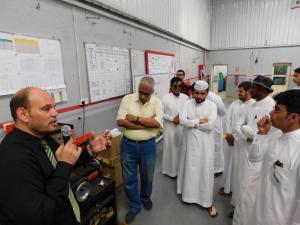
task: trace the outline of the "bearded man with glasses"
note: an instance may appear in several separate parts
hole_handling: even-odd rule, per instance
[[[181,146],[181,142],[183,134],[183,127],[179,123],[179,113],[188,99],[187,95],[180,93],[183,81],[178,77],[172,77],[170,84],[170,93],[162,97],[162,102],[164,109],[163,119],[164,123],[163,129],[164,135],[163,157],[162,162],[162,173],[169,176],[174,178],[177,177],[178,158]]]

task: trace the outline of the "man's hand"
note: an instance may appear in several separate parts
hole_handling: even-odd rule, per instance
[[[60,145],[58,149],[56,150],[55,154],[57,161],[62,161],[72,165],[74,165],[77,161],[80,156],[82,149],[79,147],[77,147],[73,139],[71,137],[70,140],[64,145],[65,144]]]
[[[229,146],[233,146],[234,144],[234,136],[232,134],[228,133],[226,133],[225,136],[225,138]]]
[[[137,116],[136,116],[132,114],[127,114],[126,116],[126,120],[130,121],[131,122],[135,123],[137,119]]]
[[[259,120],[257,124],[258,132],[258,134],[265,135],[268,133],[271,128],[272,124],[270,119],[269,116],[265,116]]]
[[[203,118],[199,120],[199,124],[209,123],[208,122],[208,118]]]
[[[106,130],[103,134],[103,137],[108,140],[111,140],[112,138],[110,130]],[[91,131],[92,135],[94,134],[93,130],[92,133]]]
[[[180,123],[179,117],[179,113],[175,118],[174,116],[173,122],[176,126],[177,125]]]
[[[92,135],[89,141],[89,150],[93,152],[93,153],[97,153],[106,150],[106,148],[110,146],[111,144],[110,140],[111,138],[111,137],[109,133],[110,132],[106,132],[102,135],[95,136],[95,132],[93,131],[92,130]]]

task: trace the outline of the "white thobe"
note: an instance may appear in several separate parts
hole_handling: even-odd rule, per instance
[[[182,200],[185,202],[198,204],[204,207],[208,207],[212,206],[214,181],[214,149],[213,130],[217,115],[217,107],[213,102],[206,100],[198,105],[193,98],[187,101],[183,109],[180,113],[180,122],[184,127],[183,139],[182,144],[182,149],[179,161],[177,184],[177,193],[182,195]],[[198,120],[203,118],[208,118],[208,122],[200,125]]]
[[[184,94],[180,94],[179,96],[175,96],[172,92],[162,97],[162,102],[164,109],[163,119],[164,119],[163,133],[164,137],[163,153],[162,164],[162,173],[172,177],[176,177],[177,175],[178,159],[178,155],[181,148],[181,142],[183,133],[183,129],[182,125],[175,125],[173,122],[174,118],[179,114],[179,112],[183,107],[185,103],[189,97]]]
[[[300,90],[300,86],[296,86],[292,89],[295,90]]]
[[[214,127],[214,139],[215,151],[214,172],[216,173],[223,172],[224,170],[224,163],[223,142],[223,117],[226,113],[226,108],[220,96],[219,96],[213,92],[209,91],[207,98],[209,100],[215,103],[217,107],[217,118]]]
[[[266,152],[262,167],[261,176],[259,181],[257,195],[253,217],[254,220],[252,224],[259,225],[300,225],[300,129],[288,133],[284,133],[278,138],[273,135],[268,139],[264,138],[265,135],[257,135],[258,148],[264,149],[259,151]],[[284,165],[281,167],[274,164],[278,159]]]
[[[224,190],[225,193],[230,193],[232,190],[232,196],[231,203],[234,207],[236,204],[236,194],[240,186],[239,177],[240,177],[239,170],[239,146],[241,145],[241,141],[239,135],[235,131],[234,127],[235,127],[237,122],[238,122],[241,115],[245,115],[247,106],[248,106],[254,102],[256,102],[252,99],[248,100],[249,101],[244,102],[240,100],[237,100],[232,103],[226,112],[224,132],[232,134],[234,138],[234,145],[230,147],[225,139],[224,142],[224,157],[225,165],[223,178]]]
[[[251,162],[249,158],[249,152],[253,149],[253,145],[246,142],[247,137],[241,131],[241,124],[246,124],[249,128],[253,130],[253,133],[257,133],[257,123],[261,118],[270,113],[273,109],[275,105],[275,101],[271,97],[267,96],[267,97],[250,105],[247,109],[247,113],[243,119],[242,114],[241,117],[237,124],[239,124],[235,129],[240,136],[243,141],[243,144],[240,149],[240,167],[241,177],[240,183],[241,185],[238,191],[238,198],[234,214],[233,223],[235,225],[252,225],[252,213],[256,196],[258,180],[260,176],[262,161]]]

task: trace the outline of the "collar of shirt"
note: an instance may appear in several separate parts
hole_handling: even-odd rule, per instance
[[[259,101],[256,101],[256,102],[258,105],[263,104],[267,103],[265,102],[273,101],[273,100],[270,96],[266,96],[265,98]]]
[[[147,105],[152,103],[153,101],[153,95],[151,95],[150,100],[144,104],[139,100],[139,94],[137,93],[136,92],[134,97],[135,101],[143,105],[143,106],[147,106]]]
[[[290,138],[291,136],[291,138],[295,137],[299,138],[297,137],[300,137],[300,129],[296,129],[298,130],[290,131],[292,132],[282,133],[281,137],[286,138]]]
[[[17,140],[27,147],[31,149],[40,149],[42,139],[33,135],[23,131],[15,127],[12,132],[11,134],[16,137],[16,141]],[[49,147],[55,147],[57,146],[53,146],[53,141],[50,141],[50,136],[46,135],[46,136],[42,138],[51,146]]]

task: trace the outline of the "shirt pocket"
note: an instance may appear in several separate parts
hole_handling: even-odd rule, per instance
[[[295,186],[296,185],[291,185],[291,182],[294,180],[292,176],[294,174],[289,169],[280,167],[281,166],[275,165],[275,168],[273,164],[272,168],[273,172],[270,174],[272,174],[272,178],[271,178],[273,182],[276,186],[277,187],[284,191],[292,191],[292,190]]]

